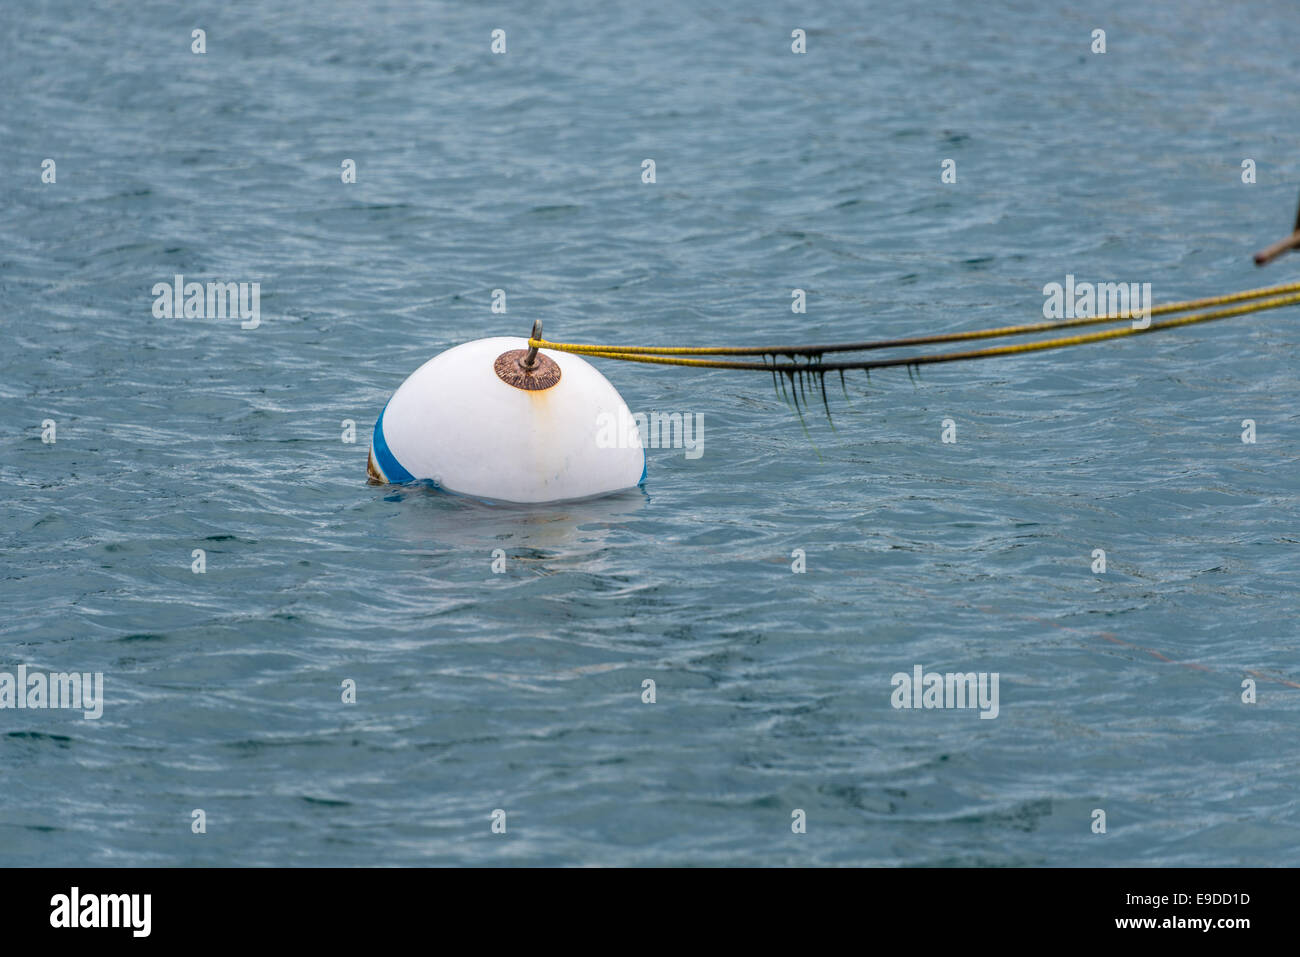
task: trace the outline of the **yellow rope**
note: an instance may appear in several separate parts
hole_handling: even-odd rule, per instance
[[[726,369],[739,369],[775,372],[816,372],[858,370],[928,364],[1005,356],[1093,343],[1224,319],[1260,311],[1300,304],[1299,293],[1153,323],[1143,328],[1132,327],[975,350],[901,357],[891,359],[825,363],[820,361],[780,363],[774,362],[745,362],[683,358],[639,352],[612,352],[586,353],[605,358],[654,364]],[[528,345],[568,352],[588,351],[591,347],[552,343],[531,338]],[[1240,293],[1198,301],[1225,302],[1240,301],[1246,294]],[[778,347],[764,352],[779,354],[790,351]],[[1292,284],[1286,288],[1300,288],[1300,284]],[[1062,324],[1048,324],[1051,329]]]
[[[578,354],[629,360],[634,356],[771,355],[800,355],[819,356],[825,353],[869,350],[1011,336],[1132,320],[1139,317],[1129,312],[1059,321],[1049,321],[969,331],[852,343],[813,345],[726,347],[657,347],[601,345],[551,342],[543,339],[529,339],[530,346]],[[1299,282],[1162,305],[1151,309],[1151,317],[1253,300],[1300,291]],[[722,368],[759,368],[753,363],[727,366],[711,366]],[[1172,328],[1168,323],[1157,324],[1156,328]],[[1273,305],[1259,305],[1258,309],[1277,308]],[[886,364],[904,365],[906,361]],[[663,363],[668,364],[699,364],[695,363]],[[1108,334],[1101,339],[1116,337]],[[761,368],[773,368],[769,363]]]

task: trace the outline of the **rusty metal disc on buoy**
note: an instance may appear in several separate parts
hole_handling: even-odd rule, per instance
[[[528,391],[538,391],[550,388],[561,380],[561,371],[557,363],[552,359],[539,353],[533,357],[533,364],[530,369],[524,364],[530,350],[517,349],[504,352],[495,360],[494,369],[500,379],[513,387]]]

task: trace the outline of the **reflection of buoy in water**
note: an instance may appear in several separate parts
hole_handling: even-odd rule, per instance
[[[578,355],[529,349],[526,338],[498,337],[472,341],[443,352],[420,367],[401,384],[377,418],[367,469],[372,480],[393,485],[428,479],[447,491],[500,502],[538,503],[580,499],[634,487],[645,479],[645,455],[631,415],[620,395],[599,371]],[[610,440],[609,422],[629,423],[617,442]],[[532,337],[542,335],[537,322]]]

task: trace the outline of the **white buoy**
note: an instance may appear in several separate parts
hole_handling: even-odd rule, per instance
[[[465,343],[435,356],[410,375],[392,396],[376,422],[367,466],[371,480],[392,485],[427,480],[448,491],[494,502],[541,503],[581,499],[635,487],[645,479],[646,461],[637,427],[621,396],[602,374],[577,354],[530,350],[527,338],[495,337]],[[540,322],[534,326],[533,338],[540,338]]]

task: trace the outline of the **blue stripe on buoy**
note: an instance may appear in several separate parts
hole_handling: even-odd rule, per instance
[[[645,482],[647,477],[648,465],[648,459],[643,448],[643,469],[642,474],[637,484],[642,486]]]
[[[390,484],[400,484],[413,481],[415,477],[405,469],[397,460],[387,445],[383,432],[383,418],[387,408],[387,403],[376,422],[372,442],[372,449],[375,456],[376,462],[384,476]]]

